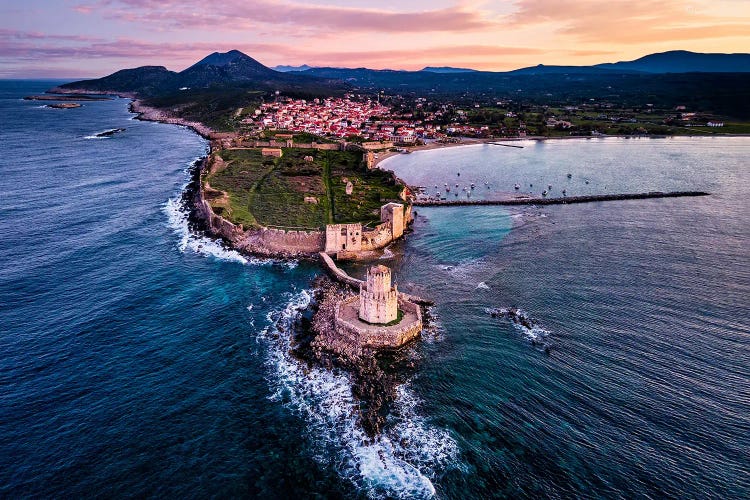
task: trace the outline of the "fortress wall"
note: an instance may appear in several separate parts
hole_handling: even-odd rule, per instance
[[[362,250],[368,251],[382,248],[391,243],[393,239],[390,222],[386,222],[378,225],[371,231],[364,231],[362,235]]]
[[[325,243],[325,233],[321,231],[285,230],[264,227],[259,229],[252,229],[245,232],[237,243],[239,247],[253,253],[268,255],[309,255],[323,251]]]
[[[414,220],[412,212],[412,205],[408,203],[405,207],[404,212],[404,230],[409,224],[413,223]]]
[[[335,312],[335,321],[337,334],[345,337],[350,341],[354,341],[358,346],[373,348],[398,348],[418,336],[422,329],[422,317],[420,307],[416,304],[399,299],[399,308],[404,311],[404,319],[401,324],[388,327],[377,326],[359,322],[352,322],[344,318],[343,310],[359,299],[355,296],[340,303]],[[413,321],[408,321],[409,316]]]
[[[361,223],[354,223],[352,224],[328,224],[326,227],[325,252],[345,253],[358,252],[362,250],[362,236],[363,232]]]
[[[334,150],[336,151],[340,149],[340,145],[337,143],[313,143],[312,146],[314,149],[321,150]]]
[[[241,225],[236,225],[214,213],[210,205],[203,197],[203,188],[201,184],[195,203],[195,208],[199,215],[206,223],[211,234],[229,241],[236,248],[242,251],[254,254],[269,256],[308,256],[324,250],[325,244],[325,231],[286,230],[269,228],[265,228],[244,230]]]

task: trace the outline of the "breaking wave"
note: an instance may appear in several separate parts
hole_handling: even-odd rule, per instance
[[[227,261],[247,264],[251,261],[234,250],[227,248],[221,241],[204,236],[193,232],[189,226],[188,214],[180,198],[170,198],[163,207],[163,210],[167,216],[169,225],[179,238],[178,245],[179,250],[184,253],[187,249],[196,253]],[[262,264],[266,262],[259,259],[253,259],[255,263]]]
[[[458,446],[446,430],[432,426],[417,412],[420,402],[407,384],[399,387],[386,430],[374,440],[370,439],[359,426],[357,420],[357,402],[352,395],[352,382],[347,372],[302,364],[291,355],[293,329],[302,312],[312,302],[312,291],[305,290],[289,296],[289,302],[283,310],[270,312],[267,317],[269,324],[260,335],[268,344],[269,383],[272,391],[270,399],[280,402],[304,418],[309,428],[316,460],[336,468],[337,472],[369,497],[414,498],[432,498],[436,493],[431,480],[440,471],[457,465],[459,452]]]
[[[182,197],[178,196],[167,200],[162,210],[167,216],[169,226],[179,238],[178,249],[183,253],[187,250],[206,256],[210,256],[219,260],[254,265],[265,265],[278,264],[290,269],[296,268],[300,262],[296,260],[280,260],[269,258],[247,257],[225,245],[221,240],[209,237],[199,232],[193,231],[190,226],[189,217],[189,212]],[[191,170],[202,158],[198,157],[193,160],[185,171],[187,176]],[[185,184],[181,190],[182,193],[189,184]]]
[[[117,128],[109,129],[99,132],[90,135],[84,136],[84,139],[108,139],[121,130]]]
[[[488,308],[484,311],[494,317],[498,316],[507,318],[513,325],[517,329],[533,342],[543,342],[549,337],[550,332],[537,324],[535,320],[531,319],[523,310],[516,308],[507,308]]]

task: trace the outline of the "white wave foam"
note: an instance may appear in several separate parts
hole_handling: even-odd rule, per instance
[[[420,336],[423,341],[429,344],[433,344],[441,341],[445,339],[445,329],[439,316],[437,310],[434,306],[429,306],[427,310],[430,316],[429,321],[425,326]]]
[[[550,335],[551,332],[537,325],[533,324],[531,328],[528,327],[518,322],[510,320],[514,327],[531,340],[536,341],[542,341]],[[496,309],[486,308],[485,311],[489,314],[495,313],[502,315],[507,315],[511,308],[500,308]],[[518,315],[528,318],[525,312],[518,308],[516,311]]]
[[[387,248],[384,248],[382,256],[381,255],[379,259],[383,260],[388,259],[390,259],[394,257],[394,253],[391,251],[389,247],[385,247]]]
[[[491,288],[483,281],[477,285],[476,289],[484,289],[488,290]]]
[[[234,250],[227,248],[220,240],[211,238],[191,231],[189,223],[188,213],[181,200],[178,196],[177,198],[169,198],[162,209],[167,216],[169,225],[179,237],[178,249],[183,253],[188,249],[202,255],[209,256],[222,260],[253,265],[263,265],[278,264],[291,270],[297,267],[299,263],[297,260],[288,260],[282,261],[269,258],[246,257]],[[194,157],[184,170],[185,175],[190,174],[191,170],[203,157]],[[181,193],[186,188],[189,182],[182,186]]]
[[[345,372],[328,370],[300,363],[290,353],[292,337],[290,332],[301,311],[308,307],[312,299],[312,292],[305,290],[291,296],[285,310],[268,313],[267,318],[271,324],[260,334],[269,343],[268,366],[271,374],[269,381],[273,392],[270,398],[283,403],[304,417],[310,427],[316,459],[325,464],[334,464],[341,476],[347,478],[370,497],[429,498],[436,494],[430,478],[436,475],[437,470],[457,462],[458,447],[446,431],[430,426],[425,419],[416,413],[417,399],[406,386],[399,387],[394,407],[398,409],[389,421],[389,429],[374,440],[370,440],[357,423],[357,402],[352,395],[352,382]],[[330,457],[331,448],[337,456]]]
[[[111,132],[115,132],[119,129],[108,129],[91,135],[85,136],[84,135],[84,139],[108,139],[113,136],[111,135],[113,134],[103,135],[101,134],[113,133]]]
[[[212,239],[208,237],[196,234],[191,231],[189,226],[188,215],[179,199],[172,198],[164,205],[163,210],[167,216],[169,225],[179,237],[178,247],[180,251],[184,253],[188,249],[194,252],[202,255],[209,256],[222,260],[247,264],[265,264],[272,261],[260,259],[250,259],[246,258],[234,250],[228,249],[218,240]]]

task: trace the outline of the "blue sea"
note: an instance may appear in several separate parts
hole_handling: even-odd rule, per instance
[[[750,496],[750,207],[747,196],[750,138],[610,139],[522,142],[523,148],[476,146],[402,155],[384,163],[412,185],[475,184],[475,197],[498,197],[520,183],[524,191],[578,194],[683,189],[711,191],[711,196],[533,207],[419,207],[413,232],[389,248],[381,262],[392,267],[400,288],[434,300],[432,327],[404,353],[415,365],[398,388],[383,434],[371,441],[360,428],[349,374],[306,364],[289,352],[300,313],[312,300],[313,280],[323,272],[316,263],[253,258],[241,255],[190,228],[181,197],[192,163],[207,152],[207,142],[186,128],[134,120],[125,99],[84,103],[82,108],[59,110],[20,98],[55,86],[49,81],[4,81],[0,83],[1,139],[0,238],[0,497],[487,498],[740,498]],[[492,311],[520,307],[533,326],[521,326]],[[120,127],[126,130],[101,139],[95,134]]]

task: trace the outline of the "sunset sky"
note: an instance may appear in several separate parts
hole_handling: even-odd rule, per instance
[[[649,53],[680,49],[702,52],[750,52],[750,0],[518,0],[514,1],[388,0],[369,2],[358,0],[299,1],[291,0],[225,0],[213,2],[202,0],[34,0],[23,2],[4,1],[0,6],[0,78],[39,77],[99,77],[123,68],[159,64],[178,72],[211,52],[238,49],[271,67],[278,64],[409,69],[446,65],[499,71],[539,64],[581,65],[634,59]]]

